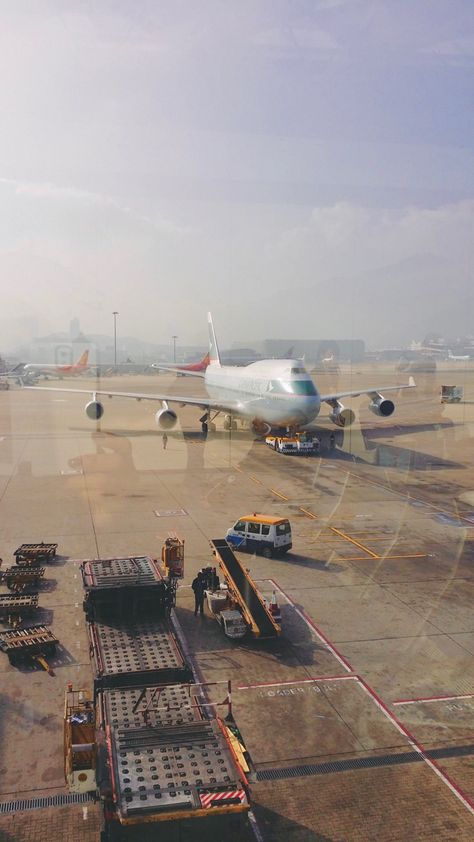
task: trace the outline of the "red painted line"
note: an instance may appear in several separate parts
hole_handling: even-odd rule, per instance
[[[355,680],[371,698],[382,713],[408,741],[411,746],[420,756],[429,767],[473,816],[474,814],[474,801],[470,799],[450,776],[433,760],[428,757],[424,748],[408,730],[397,718],[388,707],[369,685],[358,675],[353,674],[344,678]],[[339,661],[351,672],[353,671],[349,664],[315,625],[305,612],[299,609],[285,592],[278,585],[273,579],[268,579],[273,585],[288,601],[294,609],[325,643]],[[335,676],[333,680],[342,680]]]
[[[398,731],[408,739],[409,743],[435,773],[448,787],[467,809],[474,816],[474,803],[450,777],[447,773],[442,770],[436,762],[428,757],[424,748],[390,710],[380,698],[360,676],[358,676],[359,684],[374,701],[379,708],[390,721],[394,724]]]
[[[333,681],[358,680],[358,676],[354,674],[350,675],[320,676],[297,680],[290,680],[278,682],[264,682],[246,685],[238,685],[237,690],[257,689],[263,687],[272,687],[321,682],[325,681],[328,682]]]
[[[411,699],[404,699],[396,700],[391,703],[394,705],[403,705],[421,703],[462,699],[474,698],[474,693],[472,694],[452,695],[424,697],[419,697]]]
[[[302,619],[312,628],[314,632],[324,643],[344,668],[349,672],[353,672],[353,669],[351,665],[347,660],[336,648],[329,640],[324,633],[320,630],[309,616],[304,609],[298,608],[286,592],[279,586],[275,580],[270,579],[267,581],[271,582],[275,589],[279,591],[292,606]]]

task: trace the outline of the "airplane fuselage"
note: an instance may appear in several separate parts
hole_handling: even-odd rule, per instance
[[[272,426],[290,427],[308,424],[318,415],[320,408],[320,397],[313,381],[299,360],[265,360],[256,362],[244,367],[209,365],[205,375],[205,384],[209,397],[224,404],[229,401],[229,407],[236,406],[230,411],[252,421],[267,423]]]

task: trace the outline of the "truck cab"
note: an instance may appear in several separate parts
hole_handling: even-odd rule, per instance
[[[288,519],[274,517],[255,513],[241,518],[226,532],[226,540],[233,547],[262,555],[268,558],[278,554],[283,554],[292,548],[292,538],[291,527]]]

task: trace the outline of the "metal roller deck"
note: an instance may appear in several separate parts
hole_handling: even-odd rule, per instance
[[[157,561],[145,556],[135,557],[117,558],[85,561],[80,565],[85,595],[84,609],[89,619],[120,618],[141,615],[151,612],[159,616],[166,612],[172,600],[171,589],[161,572]]]
[[[100,708],[106,739],[106,758],[102,750],[102,767],[98,780],[103,781],[101,795],[111,800],[121,824],[137,824],[144,821],[178,821],[184,818],[217,816],[232,813],[243,814],[249,810],[247,783],[230,746],[222,721],[218,719],[206,719],[189,685],[175,685],[162,688],[132,689],[117,688],[102,691]]]
[[[94,684],[96,693],[99,688],[123,686],[142,686],[148,684],[184,683],[193,680],[192,672],[186,663],[179,643],[173,632],[170,619],[150,619],[139,622],[119,621],[112,624],[95,622],[88,624],[91,657],[95,679]]]
[[[276,623],[251,577],[237,558],[225,539],[213,539],[211,543],[215,549],[218,560],[232,594],[238,603],[245,619],[255,636],[263,638],[275,638],[281,633],[281,627]]]

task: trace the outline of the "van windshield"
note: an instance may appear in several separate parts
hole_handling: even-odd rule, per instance
[[[288,534],[290,531],[290,525],[288,521],[285,521],[285,522],[277,524],[276,527],[277,535]]]

